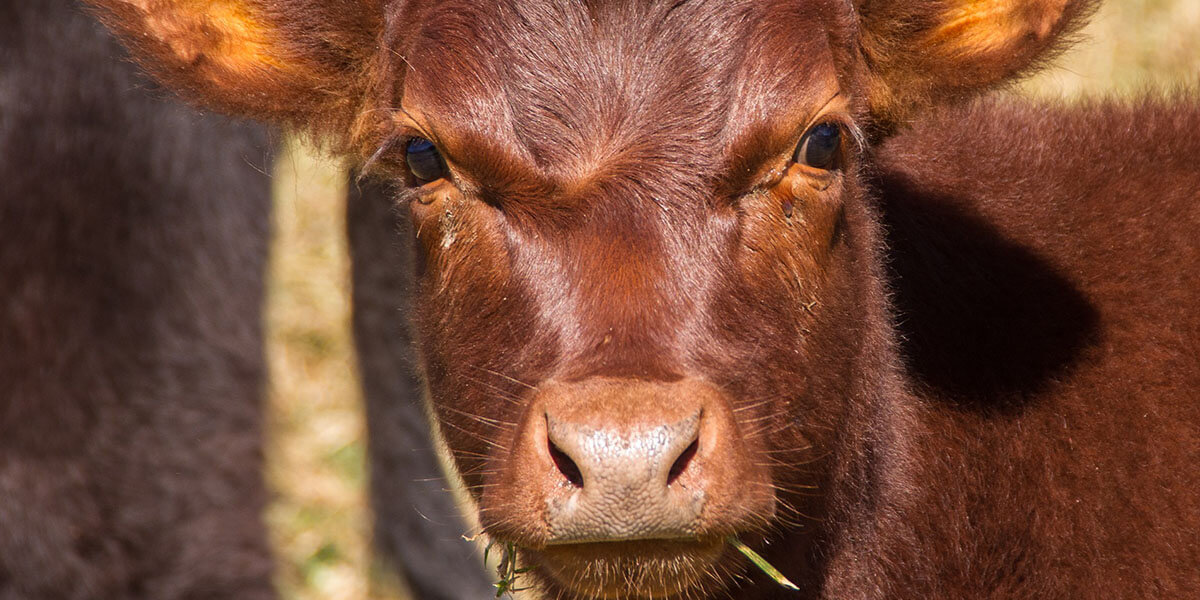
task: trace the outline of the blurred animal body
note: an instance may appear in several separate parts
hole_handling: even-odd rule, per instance
[[[200,114],[145,89],[152,86],[122,54],[119,44],[76,3],[59,0],[13,0],[0,9],[0,599],[272,598],[271,565],[261,514],[267,498],[261,476],[261,395],[263,366],[260,318],[269,225],[269,147],[263,126]]]

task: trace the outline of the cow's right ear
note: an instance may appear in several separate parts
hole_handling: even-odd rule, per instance
[[[101,20],[118,35],[139,63],[157,79],[186,98],[220,111],[302,126],[307,129],[342,125],[351,118],[366,82],[362,72],[376,46],[382,20],[381,0],[346,0],[338,3],[307,0],[272,2],[261,0],[86,0],[97,8]]]

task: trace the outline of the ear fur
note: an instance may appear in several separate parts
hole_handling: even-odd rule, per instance
[[[362,74],[376,45],[382,22],[381,0],[86,0],[97,8],[101,20],[120,37],[138,62],[157,79],[189,99],[220,111],[298,125],[310,130],[344,126],[352,116],[367,79]]]
[[[856,0],[861,25],[860,48],[869,69],[869,103],[879,129],[892,129],[916,111],[938,102],[953,102],[1001,85],[1036,69],[1061,51],[1095,8],[1096,0]]]

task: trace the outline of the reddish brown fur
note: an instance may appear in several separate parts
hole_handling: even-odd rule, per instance
[[[369,77],[347,83],[349,105],[366,103],[347,139],[371,165],[394,171],[406,184],[399,199],[412,216],[421,267],[415,319],[435,415],[490,534],[523,547],[537,583],[555,597],[641,597],[686,579],[680,597],[785,597],[718,541],[734,532],[761,550],[812,598],[1180,596],[1199,586],[1196,497],[1198,340],[1196,264],[1198,113],[1194,99],[1072,109],[988,102],[954,109],[941,106],[1006,82],[1050,55],[1092,5],[1090,1],[815,2],[459,2],[386,4]],[[739,448],[771,472],[765,483],[751,469],[706,483],[714,498],[738,485],[769,485],[774,503],[705,504],[694,544],[665,540],[556,546],[545,490],[520,487],[547,474],[545,424],[567,412],[591,424],[610,413],[613,430],[656,423],[628,391],[701,385],[735,417]],[[826,172],[788,161],[804,132],[821,119],[837,121],[846,132],[839,169]],[[434,141],[450,166],[450,177],[422,186],[403,175],[405,141],[414,135]],[[878,142],[910,118],[912,127],[871,148],[857,142]],[[738,462],[712,455],[716,471]],[[674,420],[695,406],[662,411]]]
[[[939,558],[937,562],[890,550],[895,584],[928,597],[975,597],[981,587],[1000,597],[1186,597],[1197,587],[1198,530],[1200,506],[1188,491],[1200,485],[1197,387],[1200,344],[1200,273],[1186,267],[1200,260],[1197,242],[1200,141],[1183,133],[1200,127],[1197,103],[1159,99],[1120,104],[1108,102],[1079,107],[1034,106],[1013,100],[991,101],[930,116],[880,150],[880,185],[891,236],[898,320],[919,401],[913,405],[926,433],[911,446],[914,481],[956,482],[916,489],[905,515],[907,535],[892,527],[878,542],[906,549],[918,544]]]
[[[208,0],[99,0],[90,3],[101,9],[101,18],[129,44],[135,56],[153,55],[157,60],[142,62],[147,70],[190,98],[204,97],[206,102],[225,111],[251,115],[325,132],[348,130],[361,106],[353,102],[366,84],[365,71],[382,17],[376,0],[349,0],[331,3],[312,0]],[[236,18],[235,22],[222,21],[222,17]]]

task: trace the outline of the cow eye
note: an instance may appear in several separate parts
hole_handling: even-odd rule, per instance
[[[447,169],[440,153],[430,140],[418,137],[414,137],[408,141],[406,148],[406,161],[409,171],[418,184],[425,184],[445,177]]]
[[[819,169],[828,170],[836,168],[841,144],[841,129],[838,125],[826,122],[815,125],[806,132],[798,145],[794,158],[795,162]]]

